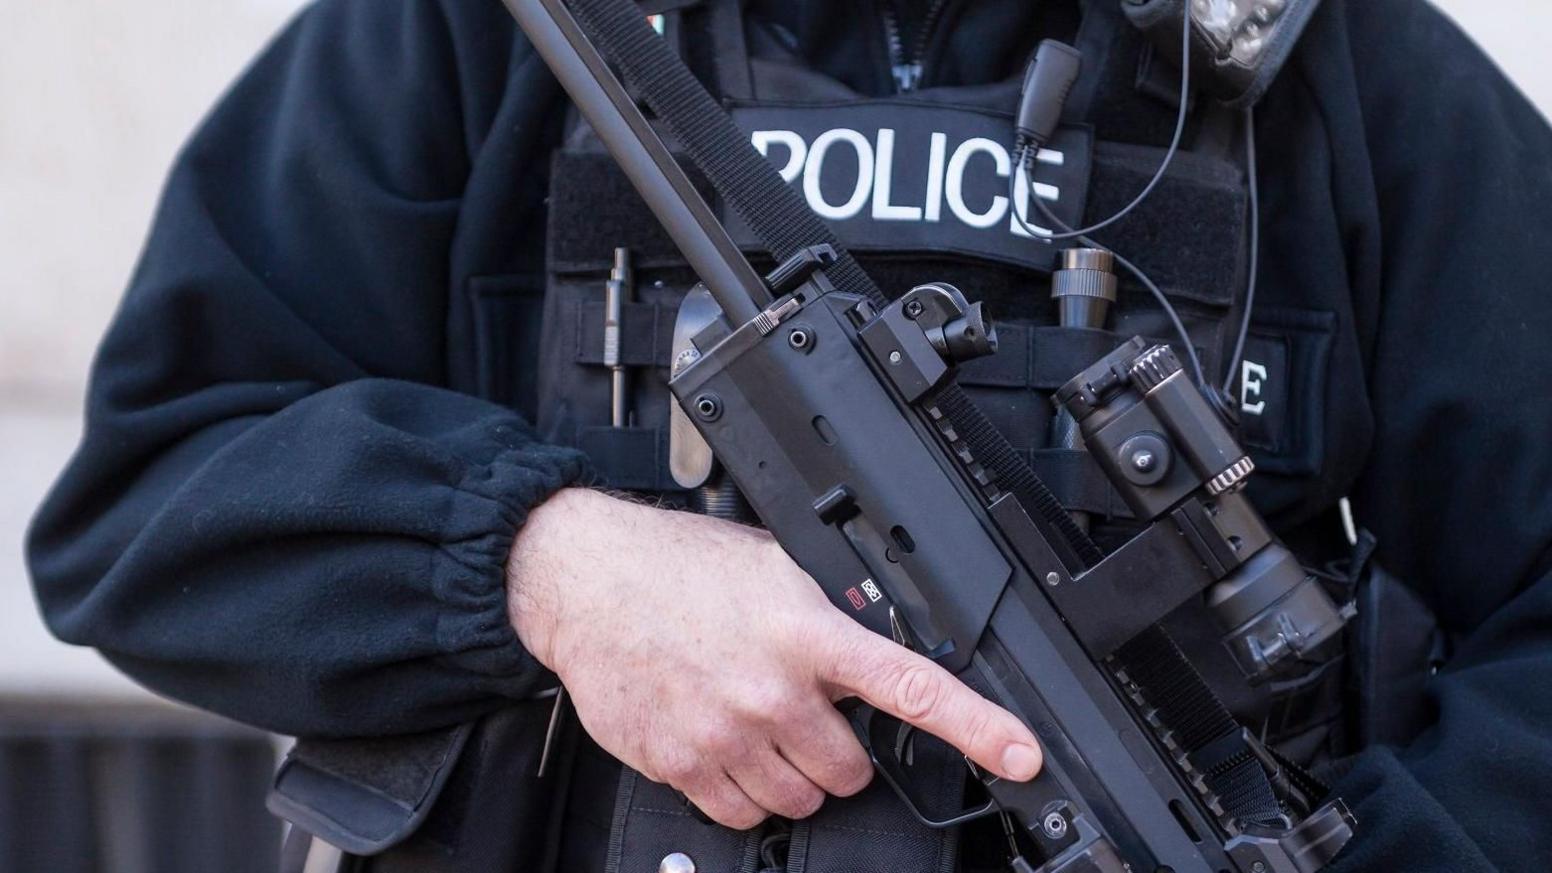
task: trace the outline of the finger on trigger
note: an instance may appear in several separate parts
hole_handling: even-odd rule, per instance
[[[1015,716],[980,695],[934,663],[886,639],[853,625],[859,633],[828,661],[827,680],[859,696],[874,707],[930,733],[956,747],[978,765],[1006,779],[1025,782],[1037,775],[1043,759],[1035,737]]]

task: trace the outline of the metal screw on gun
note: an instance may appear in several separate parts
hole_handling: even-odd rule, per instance
[[[1052,812],[1045,817],[1042,823],[1043,830],[1050,839],[1061,839],[1066,835],[1068,827],[1067,819],[1057,812]]]
[[[713,394],[704,394],[697,397],[694,402],[696,414],[701,420],[709,422],[714,421],[721,416],[722,407],[720,399]]]

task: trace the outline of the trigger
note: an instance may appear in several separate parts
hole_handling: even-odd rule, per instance
[[[875,723],[874,718],[878,714],[869,707],[859,707],[853,715],[853,724],[860,732],[870,729],[878,731],[877,742],[863,740],[877,771],[916,819],[929,828],[940,829],[954,826],[999,812],[995,799],[989,797],[982,806],[961,810],[948,818],[936,818],[922,809],[908,787],[909,779],[906,772],[914,763],[918,729],[906,723],[897,721],[892,725]],[[858,725],[857,715],[864,715],[868,729]],[[893,727],[893,737],[887,732]]]
[[[897,732],[894,748],[895,759],[908,768],[914,766],[915,744],[915,738],[918,730],[912,725],[902,722]]]

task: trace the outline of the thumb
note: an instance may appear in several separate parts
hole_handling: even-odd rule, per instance
[[[1033,779],[1044,760],[1034,735],[1015,716],[973,691],[938,665],[847,620],[844,632],[828,635],[833,642],[822,652],[819,672],[822,680],[847,696],[857,696],[875,708],[934,735],[956,747],[979,766],[1004,778],[1021,782]]]

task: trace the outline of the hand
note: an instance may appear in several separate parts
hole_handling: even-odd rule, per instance
[[[827,793],[845,797],[864,789],[873,774],[869,759],[834,703],[849,696],[861,699],[956,746],[980,766],[1005,778],[1023,782],[1036,776],[1042,760],[1035,738],[1018,720],[922,657],[863,628],[832,606],[818,587],[764,531],[687,513],[669,512],[573,488],[537,507],[515,541],[508,566],[509,609],[522,644],[565,683],[584,728],[605,750],[651,779],[674,786],[714,820],[736,829],[750,829],[772,813],[798,820],[815,813]]]

